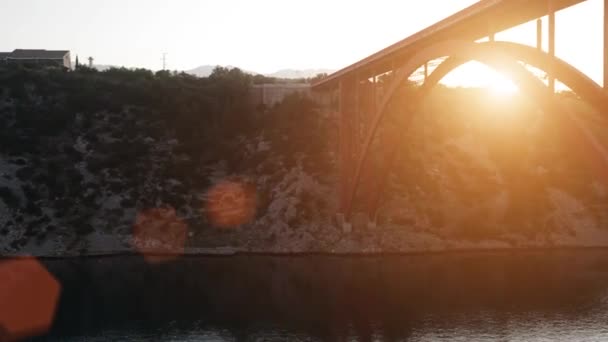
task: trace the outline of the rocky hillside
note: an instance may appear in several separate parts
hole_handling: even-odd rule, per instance
[[[53,253],[58,250],[120,250],[133,248],[133,228],[139,219],[151,213],[172,213],[172,218],[187,225],[188,244],[219,246],[239,244],[242,240],[233,228],[264,221],[266,211],[285,221],[272,221],[276,225],[294,223],[293,211],[298,205],[292,197],[314,190],[310,185],[318,186],[330,168],[324,141],[310,135],[319,122],[312,101],[295,97],[267,113],[256,112],[249,104],[247,93],[252,77],[236,69],[218,69],[209,78],[199,79],[183,74],[153,73],[143,70],[110,69],[104,72],[86,69],[68,73],[55,70],[0,70],[0,119],[4,128],[0,136],[0,224],[1,248],[4,253]],[[222,226],[222,222],[209,222],[207,193],[221,182],[238,184],[236,188],[226,188],[229,193],[252,187],[255,191],[247,195],[256,200],[251,215]],[[328,211],[328,206],[320,204],[311,210]],[[221,216],[226,209],[215,206]],[[225,198],[215,198],[223,205]]]
[[[308,99],[292,97],[264,113],[250,107],[246,94],[252,77],[236,69],[217,69],[207,78],[142,70],[111,69],[102,72],[86,69],[68,73],[54,70],[0,69],[0,158],[0,254],[69,254],[126,251],[218,252],[243,251],[274,252],[360,252],[437,250],[455,248],[608,244],[605,209],[606,191],[567,150],[551,128],[551,115],[541,113],[520,98],[493,98],[476,90],[437,89],[424,104],[403,139],[396,168],[390,177],[376,230],[362,229],[346,235],[332,223],[336,205],[336,126]],[[599,128],[603,122],[575,99],[563,98],[564,105],[570,106]]]
[[[409,225],[453,242],[466,241],[482,244],[492,241],[510,246],[543,245],[605,245],[607,241],[606,189],[590,170],[589,165],[559,132],[555,115],[541,111],[520,95],[507,96],[480,90],[438,88],[427,100],[407,131],[396,168],[389,181],[390,200],[385,203],[380,215],[385,218],[386,225]],[[605,142],[606,122],[593,111],[568,94],[562,94],[558,100],[593,128],[598,137]]]

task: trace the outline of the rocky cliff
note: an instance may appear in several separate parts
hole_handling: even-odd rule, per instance
[[[438,88],[416,113],[409,130],[404,130],[396,166],[390,174],[376,229],[360,229],[347,235],[333,223],[337,194],[336,127],[310,100],[295,96],[264,112],[249,107],[245,97],[251,77],[235,69],[218,70],[208,78],[199,79],[187,75],[113,69],[103,72],[85,69],[70,73],[52,70],[0,69],[0,158],[0,253],[45,255],[139,251],[187,253],[247,251],[264,252],[393,252],[470,248],[608,244],[605,209],[606,190],[560,139],[552,127],[551,113],[541,113],[521,96],[494,97],[480,90]],[[577,113],[602,136],[603,119],[572,96],[559,99]]]

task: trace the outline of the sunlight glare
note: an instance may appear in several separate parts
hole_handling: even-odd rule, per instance
[[[441,82],[442,84],[453,87],[484,88],[490,90],[492,94],[502,96],[512,95],[518,92],[519,88],[508,78],[504,75],[479,62],[469,62],[456,69],[446,76]]]
[[[133,237],[131,242],[132,246],[142,254],[148,263],[155,264],[171,261],[178,258],[183,253],[188,229],[187,224],[182,219],[178,217],[176,210],[171,206],[166,206],[144,210],[138,213],[133,228]]]
[[[204,211],[213,225],[222,228],[233,228],[250,222],[255,218],[257,202],[256,193],[254,186],[243,181],[237,180],[225,180],[215,185],[208,191]]]

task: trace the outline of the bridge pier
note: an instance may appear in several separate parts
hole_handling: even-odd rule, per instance
[[[336,225],[341,229],[343,233],[348,233],[352,232],[352,224],[346,220],[344,213],[340,212],[336,214]]]
[[[536,22],[536,35],[537,33],[536,41],[536,45],[537,49],[542,51],[542,41],[543,23],[542,18],[538,18]]]
[[[424,82],[425,84],[428,77],[428,63],[427,61],[424,65]]]
[[[356,79],[351,77],[343,79],[339,83],[339,129],[340,133],[339,160],[340,175],[339,212],[336,218],[337,223],[345,232],[349,232],[352,228],[346,211],[350,206],[349,188],[351,188],[354,176],[355,156],[355,128],[359,121],[354,118],[358,116],[357,109],[358,105],[357,94],[357,84]]]
[[[355,229],[375,228],[375,215],[370,221],[369,207],[376,195],[377,183],[379,174],[374,167],[362,169],[361,173],[362,184],[357,197],[363,198],[366,204],[360,207],[353,208],[352,197],[352,190],[356,170],[363,142],[361,138],[366,135],[366,131],[376,113],[378,105],[378,77],[372,72],[373,77],[361,79],[359,72],[353,77],[345,78],[338,83],[339,91],[340,150],[339,155],[340,178],[339,211],[336,217],[336,224],[345,233],[349,233]]]
[[[354,92],[353,96],[354,106],[352,109],[353,115],[353,133],[352,140],[353,138],[352,147],[352,158],[353,162],[358,158],[359,152],[361,136],[361,104],[360,97],[361,87],[359,75],[360,74],[356,73],[354,81]]]
[[[554,0],[548,0],[548,52],[551,57],[555,57],[555,28],[556,24],[555,19],[555,7]],[[555,87],[554,66],[552,62],[548,67],[548,85],[551,91],[555,93]]]
[[[486,20],[485,24],[486,28],[486,32],[488,41],[493,42],[495,41],[495,37],[496,31],[493,21],[490,20]]]
[[[603,28],[604,32],[603,43],[603,86],[605,90],[608,89],[608,0],[604,0],[603,7],[604,5]]]

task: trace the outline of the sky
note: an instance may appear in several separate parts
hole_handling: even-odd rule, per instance
[[[256,72],[268,73],[287,68],[297,69],[318,68],[339,69],[404,38],[476,2],[476,0],[310,0],[303,1],[265,0],[26,0],[12,1],[2,0],[0,7],[0,51],[11,51],[16,48],[69,49],[83,61],[91,55],[97,64],[142,67],[157,70],[162,68],[162,53],[167,52],[167,65],[169,69],[186,70],[202,65],[229,65]],[[571,63],[600,83],[602,78],[603,0],[589,0],[556,15],[556,55]],[[535,45],[535,22],[496,35],[496,40],[506,40]]]

